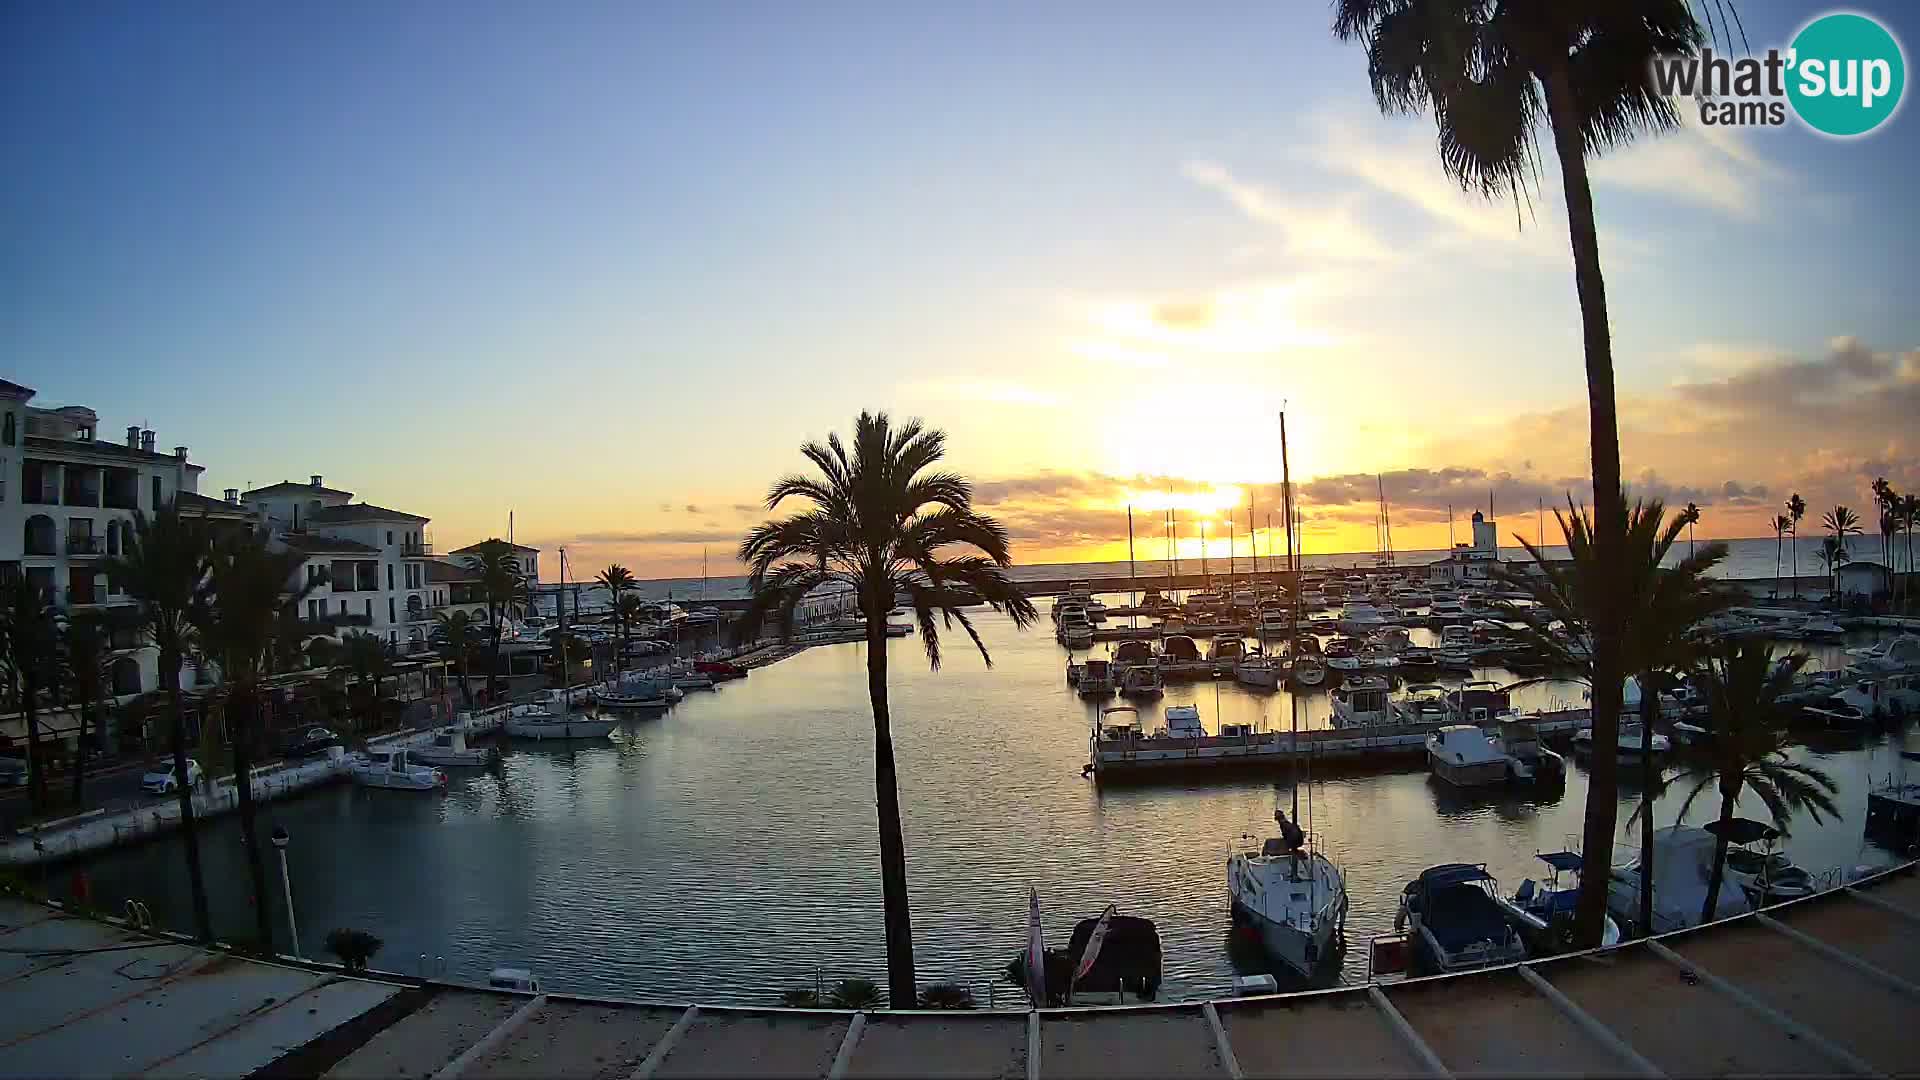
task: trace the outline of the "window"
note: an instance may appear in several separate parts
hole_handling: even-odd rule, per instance
[[[391,591],[394,587],[394,579],[393,564],[390,563],[386,565],[386,590]],[[391,535],[389,532],[389,543],[391,543]]]
[[[391,546],[394,542],[394,533],[389,529],[386,533],[386,544]]]
[[[323,617],[324,600],[309,599],[307,603],[308,615],[309,620],[317,622]],[[309,567],[309,579],[312,575],[312,567]]]
[[[116,520],[110,520],[107,527],[106,539],[108,556],[119,556],[120,523]]]
[[[9,446],[16,445],[17,439],[17,426],[16,414],[12,411],[5,412],[3,425],[0,425],[0,443]]]
[[[158,511],[162,505],[162,479],[157,475],[151,478],[151,509]]]
[[[388,597],[388,614],[390,623],[397,622],[395,603],[394,598]]]
[[[348,613],[347,606],[348,603],[347,598],[343,597],[339,601],[339,614],[344,616]]]
[[[372,616],[371,599],[367,598],[364,602],[364,614],[369,621],[371,620]]]

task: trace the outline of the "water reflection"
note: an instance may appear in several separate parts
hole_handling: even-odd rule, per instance
[[[626,720],[601,744],[512,744],[497,767],[457,770],[445,796],[338,787],[267,808],[264,826],[289,829],[292,882],[309,953],[334,926],[368,927],[388,942],[377,962],[411,971],[419,954],[444,956],[452,976],[478,981],[496,964],[529,965],[553,988],[627,996],[771,1002],[781,987],[856,976],[885,981],[872,786],[872,731],[861,645],[817,649],[683,702],[667,714]],[[1224,878],[1228,848],[1240,833],[1267,834],[1274,807],[1298,800],[1319,846],[1341,865],[1353,901],[1346,932],[1356,963],[1331,965],[1326,979],[1364,977],[1366,939],[1390,931],[1401,886],[1427,866],[1446,861],[1484,862],[1509,885],[1533,871],[1533,852],[1562,848],[1581,831],[1587,778],[1577,757],[1558,790],[1462,792],[1432,782],[1418,764],[1364,775],[1274,773],[1117,788],[1081,777],[1093,707],[1079,700],[1060,677],[1065,655],[1046,634],[1018,635],[1002,617],[976,620],[996,662],[990,671],[968,650],[950,650],[943,670],[930,674],[915,640],[891,641],[892,702],[920,979],[962,981],[981,995],[1023,943],[1028,885],[1039,888],[1050,945],[1063,946],[1073,924],[1110,904],[1158,923],[1166,960],[1161,1000],[1230,991],[1233,974],[1265,966],[1235,943]],[[1796,821],[1789,849],[1809,868],[1889,860],[1860,841],[1868,773],[1883,777],[1893,766],[1884,739],[1851,736],[1804,750],[1841,783],[1841,821]],[[168,839],[98,858],[89,868],[102,903],[138,896],[173,926],[185,922],[186,882],[176,840]],[[1292,696],[1205,683],[1173,686],[1142,715],[1193,702],[1207,720],[1290,726]],[[217,930],[240,935],[252,924],[235,822],[213,822],[204,841]],[[1580,699],[1578,686],[1552,683],[1516,692],[1523,708]],[[1326,693],[1300,695],[1302,727],[1327,723]],[[1628,767],[1619,807],[1622,826],[1640,798]],[[1655,812],[1664,825],[1690,782],[1684,776]]]

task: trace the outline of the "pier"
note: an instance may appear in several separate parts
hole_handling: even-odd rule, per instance
[[[1543,1075],[1911,1074],[1920,1070],[1920,1047],[1910,1031],[1920,986],[1920,871],[1908,863],[1817,895],[1699,927],[1599,950],[1456,975],[1275,995],[1107,1008],[955,1011],[848,1011],[716,1006],[490,990],[378,972],[361,975],[284,956],[269,962],[17,899],[0,899],[0,1015],[1,1075],[464,1077],[531,1074],[560,1078],[744,1075],[840,1078],[905,1074],[980,1077],[1415,1075]]]

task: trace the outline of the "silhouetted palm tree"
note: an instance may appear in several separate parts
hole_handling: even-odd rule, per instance
[[[1703,618],[1732,604],[1734,598],[1705,575],[1729,554],[1725,544],[1711,543],[1670,568],[1663,566],[1689,516],[1683,513],[1665,522],[1663,504],[1657,500],[1636,500],[1623,521],[1625,561],[1622,573],[1609,573],[1598,561],[1592,541],[1597,523],[1570,501],[1567,517],[1556,513],[1571,559],[1558,564],[1524,538],[1516,537],[1534,561],[1533,573],[1499,571],[1500,578],[1522,590],[1548,620],[1542,625],[1525,619],[1521,610],[1508,604],[1523,640],[1560,666],[1584,669],[1594,690],[1592,760],[1617,754],[1619,708],[1606,724],[1598,705],[1597,681],[1600,676],[1589,649],[1597,595],[1611,595],[1623,619],[1623,661],[1640,685],[1642,812],[1634,815],[1640,822],[1643,865],[1652,864],[1653,822],[1648,799],[1659,781],[1651,744],[1660,688],[1671,685],[1670,673],[1692,666],[1702,648],[1693,630]],[[1641,925],[1652,925],[1652,888],[1641,892]],[[1611,834],[1604,851],[1587,851],[1582,857],[1611,860]],[[1597,875],[1597,887],[1604,894],[1606,879]]]
[[[839,586],[852,591],[865,617],[868,687],[875,728],[875,769],[890,1000],[897,1003],[917,1001],[913,947],[887,685],[886,614],[903,595],[914,612],[928,662],[937,669],[941,659],[938,618],[965,631],[990,665],[991,658],[964,610],[952,604],[954,586],[965,586],[1024,629],[1037,617],[1033,605],[1005,575],[1011,559],[1006,531],[996,520],[972,511],[970,484],[959,475],[932,470],[944,455],[945,435],[912,419],[895,428],[885,413],[863,413],[858,417],[850,454],[837,435],[803,445],[801,452],[819,471],[819,477],[791,474],[773,483],[765,503],[770,512],[791,497],[812,503],[809,511],[757,525],[740,545],[739,558],[750,567],[751,604],[734,628],[736,640],[750,640],[770,616],[789,635],[799,603],[818,588]],[[979,554],[943,554],[956,547]]]
[[[257,809],[251,787],[251,770],[256,742],[261,738],[262,683],[272,672],[272,657],[283,619],[325,580],[299,576],[307,555],[299,550],[272,550],[265,532],[237,531],[225,535],[212,548],[208,565],[209,601],[198,609],[196,623],[200,648],[218,664],[226,692],[225,710],[237,795],[237,809],[251,883],[259,946],[271,955],[273,943],[264,856],[257,832]]]
[[[181,673],[200,613],[209,600],[207,567],[210,545],[202,520],[180,516],[176,505],[170,504],[149,516],[135,509],[131,528],[123,531],[122,555],[104,560],[103,570],[137,603],[143,631],[158,652],[158,675],[169,700],[172,767],[180,781],[176,787],[183,846],[188,867],[196,932],[203,941],[213,937],[192,803],[193,787],[187,783],[186,726]]]
[[[499,676],[503,619],[510,617],[519,597],[521,574],[519,563],[511,548],[501,541],[489,540],[479,545],[479,550],[469,558],[470,567],[478,574],[477,587],[487,606],[487,625],[491,646],[491,660],[488,684],[489,702],[497,701],[499,693]]]
[[[1840,588],[1837,573],[1839,566],[1851,559],[1845,543],[1848,535],[1860,535],[1862,531],[1858,515],[1850,508],[1843,504],[1836,506],[1824,515],[1822,525],[1835,544],[1830,548],[1823,544],[1823,558],[1827,561],[1832,582],[1832,596],[1837,600]]]
[[[369,688],[368,715],[368,731],[378,731],[383,725],[381,698],[381,685],[392,669],[391,657],[386,642],[371,633],[350,632],[342,636],[339,652],[340,660],[353,676],[366,682]]]
[[[1694,503],[1689,501],[1677,519],[1686,526],[1689,540],[1689,556],[1694,553],[1694,525],[1700,520],[1701,514],[1700,508]]]
[[[41,745],[38,712],[41,696],[58,682],[58,643],[54,612],[47,590],[30,583],[23,575],[16,573],[0,589],[0,634],[4,635],[0,650],[0,663],[5,665],[11,704],[21,712],[28,745],[29,802],[37,814],[49,807],[45,755]]]
[[[621,564],[612,564],[595,577],[596,582],[610,594],[612,611],[616,624],[616,635],[619,645],[619,651],[614,663],[615,671],[620,668],[625,655],[628,633],[627,610],[623,603],[625,594],[637,588],[637,583],[630,571]]]
[[[89,748],[94,743],[104,741],[103,684],[111,635],[105,617],[99,612],[76,612],[60,628],[64,674],[80,713],[80,730],[73,766],[73,801],[76,808],[84,808],[84,777]]]
[[[640,596],[628,594],[622,597],[616,605],[615,612],[621,624],[621,650],[624,658],[631,629],[642,621],[645,616],[646,603]]]
[[[468,651],[472,643],[473,631],[472,617],[465,610],[443,611],[435,614],[435,621],[445,642],[442,651],[443,657],[458,661],[464,700],[470,709],[473,703],[470,684]]]
[[[1790,519],[1784,515],[1777,515],[1772,519],[1771,526],[1776,533],[1776,568],[1775,587],[1773,595],[1777,596],[1777,579],[1781,571],[1784,558],[1784,537],[1792,526]]]
[[[1898,511],[1906,537],[1905,559],[1906,575],[1902,580],[1902,599],[1905,606],[1911,606],[1911,590],[1915,569],[1913,551],[1913,534],[1916,527],[1920,527],[1920,495],[1910,494],[1901,497]]]
[[[1335,0],[1333,31],[1342,40],[1365,40],[1372,91],[1384,113],[1431,111],[1437,123],[1442,167],[1464,188],[1491,197],[1510,194],[1518,205],[1540,165],[1535,130],[1544,121],[1559,161],[1583,328],[1595,510],[1602,531],[1593,538],[1596,556],[1608,567],[1618,563],[1623,536],[1614,530],[1625,520],[1608,309],[1586,158],[1678,123],[1676,105],[1652,85],[1651,66],[1656,56],[1693,51],[1706,37],[1687,4],[1673,0],[1565,0],[1559,3],[1488,3],[1483,0]],[[1600,713],[1618,712],[1622,687],[1621,626],[1610,597],[1595,599],[1592,650],[1597,673],[1593,704]],[[1618,786],[1612,755],[1599,755],[1590,777],[1585,842],[1588,853],[1610,852]],[[1578,922],[1585,946],[1597,945],[1603,922],[1603,892],[1583,888]]]
[[[1830,796],[1838,791],[1833,779],[1820,769],[1792,761],[1786,754],[1789,710],[1779,699],[1793,687],[1793,678],[1809,658],[1794,652],[1776,660],[1769,645],[1729,638],[1718,646],[1696,680],[1709,708],[1714,736],[1710,749],[1714,768],[1698,780],[1681,805],[1677,820],[1684,820],[1696,797],[1716,785],[1721,798],[1719,820],[1723,823],[1700,921],[1711,919],[1723,881],[1727,848],[1726,831],[1742,792],[1751,791],[1766,805],[1775,827],[1785,833],[1795,811],[1806,811],[1819,823],[1822,813],[1839,815]]]
[[[1794,578],[1792,587],[1794,600],[1798,598],[1797,567],[1797,527],[1807,511],[1807,504],[1799,493],[1795,492],[1790,496],[1785,505],[1792,527],[1792,534],[1796,542],[1796,546],[1792,549],[1793,571]]]
[[[1827,577],[1831,600],[1838,603],[1840,590],[1837,574],[1840,567],[1849,560],[1849,555],[1843,543],[1834,536],[1822,537],[1822,544],[1819,553]]]

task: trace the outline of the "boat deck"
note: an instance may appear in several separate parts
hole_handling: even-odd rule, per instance
[[[326,965],[255,962],[15,900],[0,900],[0,1076],[142,1074],[162,1076],[503,1077],[631,1078],[685,1076],[859,1077],[910,1074],[948,1077],[1458,1075],[1910,1074],[1920,1070],[1920,1051],[1909,1025],[1920,1012],[1920,872],[1913,863],[1849,887],[1706,927],[1597,952],[1451,976],[1255,998],[1083,1010],[863,1013],[617,1002],[555,994],[531,996],[387,977],[350,977]]]

